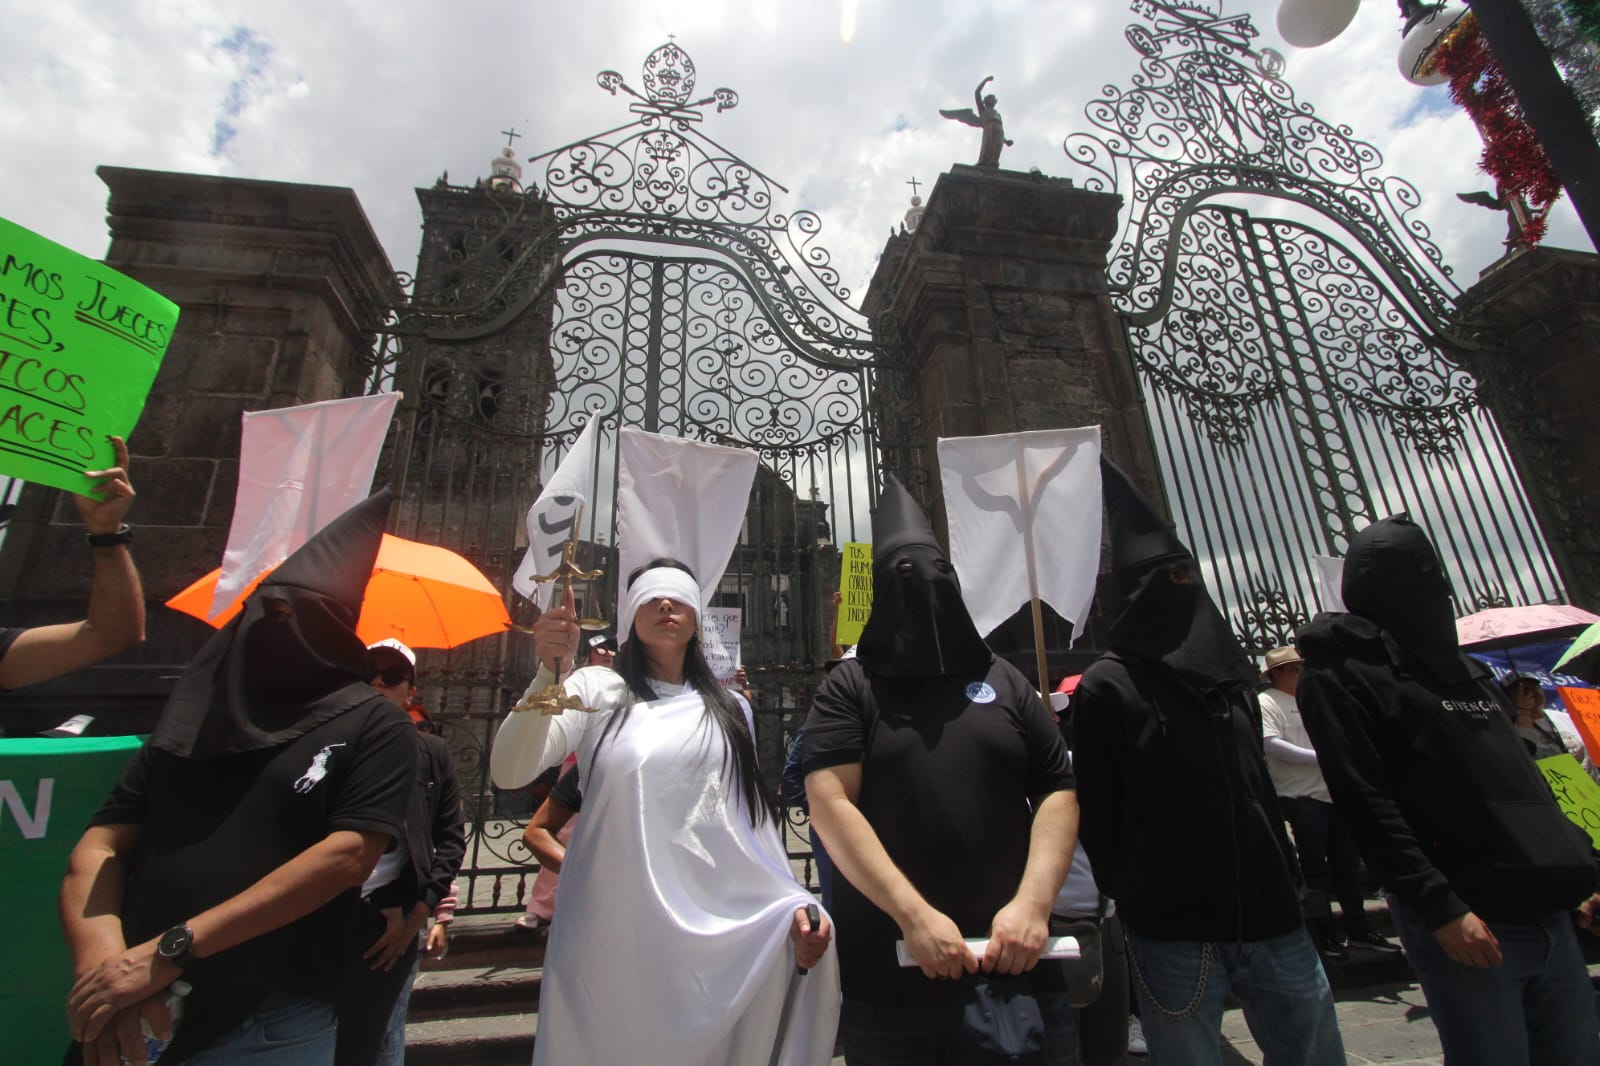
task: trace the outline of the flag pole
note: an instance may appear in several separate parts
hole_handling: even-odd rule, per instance
[[[1047,699],[1049,680],[1044,635],[1041,599],[1039,595],[1036,557],[1033,533],[1033,511],[1034,493],[1029,491],[1022,453],[1020,448],[1015,455],[1018,489],[1025,557],[1031,602],[1038,684],[1041,695]]]

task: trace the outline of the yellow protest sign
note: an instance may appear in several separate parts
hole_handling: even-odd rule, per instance
[[[1600,763],[1600,689],[1561,687],[1557,689],[1569,711],[1573,723],[1582,738],[1591,758]]]
[[[114,465],[108,435],[127,436],[136,424],[171,337],[179,312],[175,304],[136,281],[10,222],[0,218],[0,473],[87,494],[94,484],[82,472]]]
[[[840,645],[849,646],[858,642],[871,609],[872,599],[872,552],[870,543],[849,542],[842,545],[840,587],[843,599],[838,608],[836,639]]]
[[[1588,834],[1596,847],[1600,849],[1600,788],[1571,754],[1561,754],[1538,760],[1538,765],[1563,812],[1572,821]]]

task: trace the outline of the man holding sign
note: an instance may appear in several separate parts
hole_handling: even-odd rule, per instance
[[[96,480],[99,498],[80,494],[74,498],[87,527],[94,571],[86,616],[80,621],[22,629],[0,629],[0,689],[10,690],[54,679],[142,643],[144,636],[145,609],[142,588],[129,551],[132,532],[122,519],[136,494],[128,477],[128,450],[122,438],[110,437],[116,464],[108,469],[84,471],[84,477]]]
[[[1485,667],[1460,652],[1449,580],[1427,534],[1404,514],[1372,524],[1351,539],[1346,555],[1341,594],[1348,613],[1320,615],[1296,636],[1305,665],[1296,695],[1334,802],[1368,865],[1382,879],[1407,957],[1419,976],[1448,1063],[1457,1066],[1521,1063],[1563,1066],[1600,1063],[1600,1038],[1588,976],[1571,918],[1590,926],[1600,884],[1590,840],[1567,819],[1513,728],[1513,710]]]
[[[968,1007],[990,995],[1035,1000],[1038,1025],[1030,1035],[1050,1061],[1070,1061],[1076,1042],[1061,968],[1036,965],[1047,938],[1051,907],[1065,877],[1076,841],[1077,805],[1065,745],[1029,680],[986,646],[967,611],[954,569],[934,535],[927,515],[899,482],[889,475],[873,517],[873,607],[854,657],[832,669],[815,696],[804,730],[804,769],[813,825],[841,874],[832,878],[844,999],[841,1020],[845,1059],[852,1066],[973,1061],[952,1039]],[[911,966],[899,961],[896,941],[903,941]],[[967,940],[987,937],[976,953]]]

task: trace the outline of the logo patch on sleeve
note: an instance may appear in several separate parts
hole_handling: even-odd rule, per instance
[[[998,696],[995,690],[988,682],[973,682],[966,687],[965,696],[972,702],[982,704],[993,703]]]

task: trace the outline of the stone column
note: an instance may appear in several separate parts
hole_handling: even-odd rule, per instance
[[[1594,429],[1600,403],[1600,259],[1591,253],[1549,248],[1536,248],[1511,256],[1490,267],[1460,301],[1469,314],[1479,313],[1497,341],[1471,360],[1484,384],[1483,399],[1492,410],[1573,603],[1600,610],[1600,437]]]
[[[6,729],[15,735],[54,724],[72,712],[116,715],[116,733],[148,728],[181,667],[212,629],[161,605],[168,597],[219,564],[233,510],[242,412],[356,395],[363,391],[374,326],[401,297],[392,267],[350,189],[107,167],[97,170],[110,189],[108,263],[180,304],[180,321],[140,421],[130,438],[132,478],[139,495],[129,516],[137,534],[133,549],[149,602],[146,646],[57,682],[6,695]],[[9,626],[82,618],[91,567],[76,510],[68,494],[30,484],[0,546],[0,621]]]
[[[895,405],[880,397],[875,419],[884,438],[897,436],[905,468],[922,467],[936,527],[946,529],[934,449],[938,438],[1093,425],[1101,425],[1105,451],[1159,501],[1163,497],[1141,393],[1123,327],[1107,293],[1106,262],[1116,233],[1121,197],[1076,188],[1069,179],[958,165],[938,179],[916,231],[891,238],[863,302],[882,342],[900,353],[914,396]],[[1013,659],[1031,672],[1032,625],[1024,617],[999,630],[990,642],[998,649],[1017,640],[1030,651]]]

